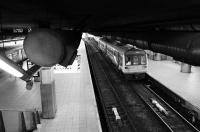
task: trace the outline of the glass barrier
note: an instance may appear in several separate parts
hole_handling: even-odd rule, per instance
[[[36,110],[18,110],[4,109],[0,109],[0,132],[25,132],[30,131],[37,130],[38,123],[39,124],[41,124],[40,119],[39,112]]]

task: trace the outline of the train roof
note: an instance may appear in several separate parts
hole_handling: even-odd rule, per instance
[[[112,39],[109,39],[105,37],[103,37],[98,40],[103,41],[110,44],[114,45],[118,42]]]
[[[122,53],[124,53],[130,51],[137,51],[145,53],[145,51],[141,49],[137,48],[137,47],[130,44],[126,44],[119,41],[109,39],[105,38],[101,38],[98,40],[106,42],[110,47],[112,47]]]

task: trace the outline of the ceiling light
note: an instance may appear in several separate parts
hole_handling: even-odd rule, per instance
[[[13,65],[8,63],[10,62],[5,60],[8,60],[3,58],[5,57],[0,56],[0,68],[5,71],[17,77],[22,77],[23,75],[19,70],[18,71],[16,67],[15,69],[16,65],[15,67],[13,66],[11,66]]]

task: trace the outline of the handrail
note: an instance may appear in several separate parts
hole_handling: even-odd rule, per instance
[[[37,108],[29,109],[15,109],[9,108],[11,109],[5,108],[0,108],[0,111],[10,111],[23,112],[34,112],[39,110]]]

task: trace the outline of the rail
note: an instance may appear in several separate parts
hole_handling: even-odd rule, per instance
[[[175,113],[186,123],[195,131],[200,132],[200,130],[199,130],[192,124],[188,121],[177,111],[164,100],[157,94],[151,89],[147,86],[145,87],[151,92],[160,100],[166,105]]]
[[[110,131],[113,131],[117,129],[111,129],[116,127],[120,128],[120,126],[118,125],[122,124],[128,126],[128,124],[132,124],[129,126],[133,126],[134,130],[130,130],[132,131],[136,131],[140,132],[147,131],[151,132],[160,131],[164,131],[162,132],[168,131],[160,120],[153,114],[152,113],[135,93],[131,92],[130,87],[125,84],[127,83],[120,74],[113,69],[113,67],[112,63],[109,63],[105,56],[102,56],[102,53],[97,50],[95,51],[97,52],[91,55],[94,61],[93,69],[96,69],[95,74],[95,75],[98,85],[100,84],[103,86],[99,86],[99,91],[103,91],[101,93],[102,107],[104,107],[104,114],[107,116],[106,121],[109,127],[111,128]],[[111,96],[115,96],[116,93],[118,100],[122,103],[124,107],[124,112],[122,106],[117,104],[113,105],[113,99],[111,99]],[[126,117],[126,121],[122,119],[122,123],[120,122],[115,123],[116,121],[116,117],[120,118],[122,117]],[[98,74],[96,73],[100,71],[102,71],[101,75],[106,75],[106,77],[104,76],[99,79],[97,78],[99,74]],[[104,88],[109,86],[115,94],[108,94],[109,89]],[[119,114],[114,114],[113,109],[116,107]],[[109,84],[105,83],[106,80],[109,80]],[[123,129],[121,131],[129,131],[124,129]],[[106,107],[106,102],[108,105],[108,107]],[[95,56],[99,56],[99,58],[97,57]],[[120,129],[119,130],[116,131],[120,131]],[[104,100],[107,99],[109,100]]]
[[[197,129],[188,122],[182,118],[179,113],[175,112],[173,108],[171,107],[163,100],[156,94],[149,89],[148,90],[147,86],[144,86],[142,82],[134,83],[136,82],[132,83],[133,87],[134,91],[138,94],[145,104],[150,108],[152,112],[154,112],[157,117],[164,123],[169,130],[170,131],[185,131],[190,132],[196,131],[194,132],[199,132],[199,130]],[[137,89],[135,88],[134,87],[137,86]]]

